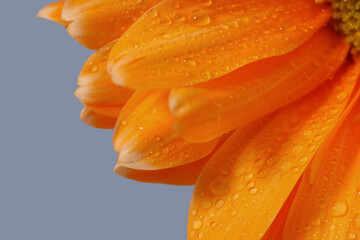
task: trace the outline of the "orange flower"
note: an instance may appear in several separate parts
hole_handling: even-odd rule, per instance
[[[41,10],[38,16],[63,24],[71,36],[84,46],[97,50],[84,65],[78,80],[79,87],[74,93],[85,106],[80,116],[84,122],[98,128],[115,128],[113,137],[114,149],[119,155],[114,171],[125,177],[140,181],[184,185],[196,184],[189,211],[188,239],[225,240],[281,239],[290,240],[325,239],[356,239],[360,237],[360,104],[360,56],[360,0],[341,1],[297,0],[122,0],[65,0],[50,5]]]

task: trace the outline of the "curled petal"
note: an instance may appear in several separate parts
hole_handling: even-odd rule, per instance
[[[72,22],[68,25],[67,30],[72,37],[82,45],[91,49],[98,49],[104,45],[120,37],[133,22],[147,10],[157,4],[160,0],[109,0],[66,0],[65,3],[62,16],[65,21]]]
[[[349,76],[359,76],[360,64],[349,63],[339,70],[335,78],[331,80],[308,95],[260,121],[253,123],[244,130],[235,132],[210,160],[204,169],[196,185],[190,208],[188,231],[189,235],[189,240],[203,238],[208,240],[217,239],[234,239],[241,238],[249,240],[261,239],[269,227],[314,155],[321,144],[347,112],[343,111],[350,102],[356,101],[352,94],[356,84],[355,79],[349,80]],[[212,224],[215,221],[217,225],[213,228],[204,227]]]
[[[346,57],[349,49],[349,44],[345,43],[343,38],[329,28],[323,28],[301,46],[288,54],[258,61],[243,67],[218,79],[201,84],[186,88],[172,89],[170,96],[170,106],[172,113],[178,120],[176,124],[176,130],[186,141],[197,142],[208,141],[228,131],[249,123],[300,98],[318,86],[334,74]]]
[[[118,162],[119,166],[142,170],[154,170],[180,166],[201,159],[210,153],[215,147],[219,139],[204,143],[187,143],[176,135],[173,129],[173,125],[175,121],[168,107],[168,102],[169,90],[158,91],[137,91],[131,98],[120,113],[114,133],[113,140],[115,151],[119,153]]]
[[[331,11],[328,5],[316,4],[314,0],[279,0],[275,1],[263,0],[254,1],[250,0],[218,0],[206,1],[200,0],[182,1],[164,0],[139,18],[118,41],[111,53],[109,59],[109,72],[116,84],[136,89],[150,89],[169,88],[186,86],[208,81],[226,74],[240,67],[252,62],[269,57],[285,54],[293,50],[303,43],[328,21]]]
[[[110,51],[115,43],[115,40],[101,48],[90,57],[85,64],[78,78],[78,83],[80,86],[75,92],[76,97],[89,109],[102,115],[110,117],[117,118],[122,108],[129,98],[130,98],[134,91],[126,88],[115,85],[111,80],[106,68],[107,58]]]
[[[57,23],[66,27],[69,23],[70,22],[64,21],[61,19],[63,6],[64,6],[64,1],[57,1],[59,2],[55,2],[46,6],[39,11],[37,15],[38,18],[43,18],[48,20],[53,21]]]
[[[83,122],[92,127],[104,129],[112,129],[115,127],[116,121],[118,119],[109,117],[96,113],[85,107],[84,107],[81,112],[80,117]]]

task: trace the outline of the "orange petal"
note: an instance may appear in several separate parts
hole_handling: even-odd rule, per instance
[[[291,206],[295,198],[302,178],[300,178],[282,207],[274,220],[271,225],[268,229],[265,234],[261,239],[262,240],[280,240],[282,239],[283,231]]]
[[[170,107],[173,115],[179,119],[176,125],[176,129],[182,137],[188,141],[195,142],[209,141],[228,131],[249,123],[305,95],[334,74],[347,55],[349,47],[341,37],[330,28],[323,28],[304,44],[294,51],[285,55],[262,60],[243,67],[225,76],[212,81],[187,88],[173,89],[170,95]]]
[[[65,3],[62,16],[64,20],[71,22],[68,26],[67,29],[70,35],[82,45],[91,49],[97,49],[110,42],[120,37],[133,22],[147,10],[157,4],[160,0],[109,0],[98,0],[94,1],[84,0],[67,0]]]
[[[224,135],[220,140],[215,149],[210,154],[205,157],[201,159],[188,164],[182,165],[177,167],[150,171],[144,170],[140,170],[132,169],[120,166],[119,165],[114,168],[114,172],[124,177],[137,181],[144,182],[159,183],[177,185],[194,185],[196,182],[203,168],[210,158],[225,141],[230,135]]]
[[[347,77],[351,74],[359,76],[360,64],[347,66],[340,70],[336,77],[314,91],[309,95],[256,123],[242,131],[236,131],[207,163],[196,185],[190,207],[189,222],[189,239],[243,239],[250,240],[261,239],[279,211],[306,167],[308,162],[312,158],[322,142],[332,130],[342,114],[349,100],[356,83]],[[227,171],[223,172],[224,167]]]
[[[69,23],[69,22],[64,21],[61,19],[62,11],[64,5],[64,1],[57,1],[59,2],[55,2],[44,7],[38,12],[37,17],[38,18],[43,18],[48,20],[53,21],[57,23],[66,27]]]
[[[109,71],[115,83],[130,88],[143,89],[171,88],[191,85],[222,76],[242,66],[260,59],[284,54],[295,49],[313,35],[330,18],[330,8],[326,5],[316,4],[314,0],[279,0],[275,1],[261,0],[256,1],[248,0],[217,0],[207,1],[201,0],[181,1],[165,0],[140,17],[119,40],[112,51],[109,58]]]
[[[335,133],[332,137],[327,140],[313,160],[311,167],[306,171],[297,196],[292,207],[285,227],[284,236],[285,239],[299,240],[336,239],[357,239],[360,235],[360,185],[359,181],[360,177],[360,123],[359,119],[360,105],[359,101],[356,107],[350,116],[345,122]]]
[[[83,122],[92,127],[106,129],[112,129],[115,127],[116,121],[118,119],[101,115],[92,111],[86,107],[84,107],[81,112],[80,117]]]
[[[82,103],[88,108],[93,111],[105,116],[117,118],[122,108],[129,98],[130,98],[134,91],[126,88],[117,86],[112,82],[107,70],[106,66],[108,54],[115,43],[115,40],[100,49],[96,52],[88,59],[83,68],[78,79],[78,83],[80,87],[76,89],[75,94]]]
[[[173,125],[175,121],[168,107],[168,101],[169,91],[138,91],[133,95],[120,113],[114,133],[113,140],[115,151],[119,153],[118,165],[130,168],[144,170],[154,170],[168,168],[186,164],[198,160],[207,155],[214,149],[219,139],[204,143],[190,144],[177,137],[173,129]]]

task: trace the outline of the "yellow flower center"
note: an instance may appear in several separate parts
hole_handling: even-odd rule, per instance
[[[332,17],[333,19],[333,25],[335,29],[342,34],[346,36],[346,41],[352,44],[352,53],[360,54],[360,0],[314,0],[317,2],[323,2],[327,1],[331,4],[334,10]]]

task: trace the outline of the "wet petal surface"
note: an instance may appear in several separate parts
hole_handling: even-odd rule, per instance
[[[186,88],[172,89],[170,96],[170,106],[172,113],[177,119],[176,130],[186,141],[198,142],[207,141],[238,127],[249,123],[264,116],[269,113],[280,108],[305,95],[334,74],[346,57],[349,49],[349,44],[345,43],[344,39],[329,28],[324,28],[318,32],[303,45],[292,52],[285,55],[266,59],[250,64],[222,77],[209,82]]]
[[[253,123],[244,130],[235,132],[229,139],[209,161],[205,167],[196,185],[190,207],[188,231],[189,239],[245,239],[249,240],[260,239],[264,235],[310,161],[323,141],[329,134],[341,117],[349,101],[355,101],[351,96],[356,84],[356,78],[348,76],[359,76],[360,66],[348,63],[338,71],[336,77],[312,92],[311,94],[267,117],[260,121]]]
[[[201,0],[183,1],[165,0],[140,17],[118,41],[109,58],[109,72],[116,84],[136,89],[150,89],[180,87],[207,81],[219,77],[247,64],[265,58],[285,54],[295,49],[313,35],[330,18],[330,9],[327,5],[317,4],[312,0],[279,0],[275,1],[267,0],[254,1],[250,0],[241,1],[235,0]]]
[[[170,113],[168,102],[169,90],[161,91],[137,91],[131,98],[120,113],[114,133],[113,142],[115,150],[119,154],[118,161],[118,165],[130,168],[145,170],[152,170],[168,168],[186,164],[198,160],[207,155],[214,149],[219,139],[204,143],[187,143],[176,135],[173,129],[175,119]]]

